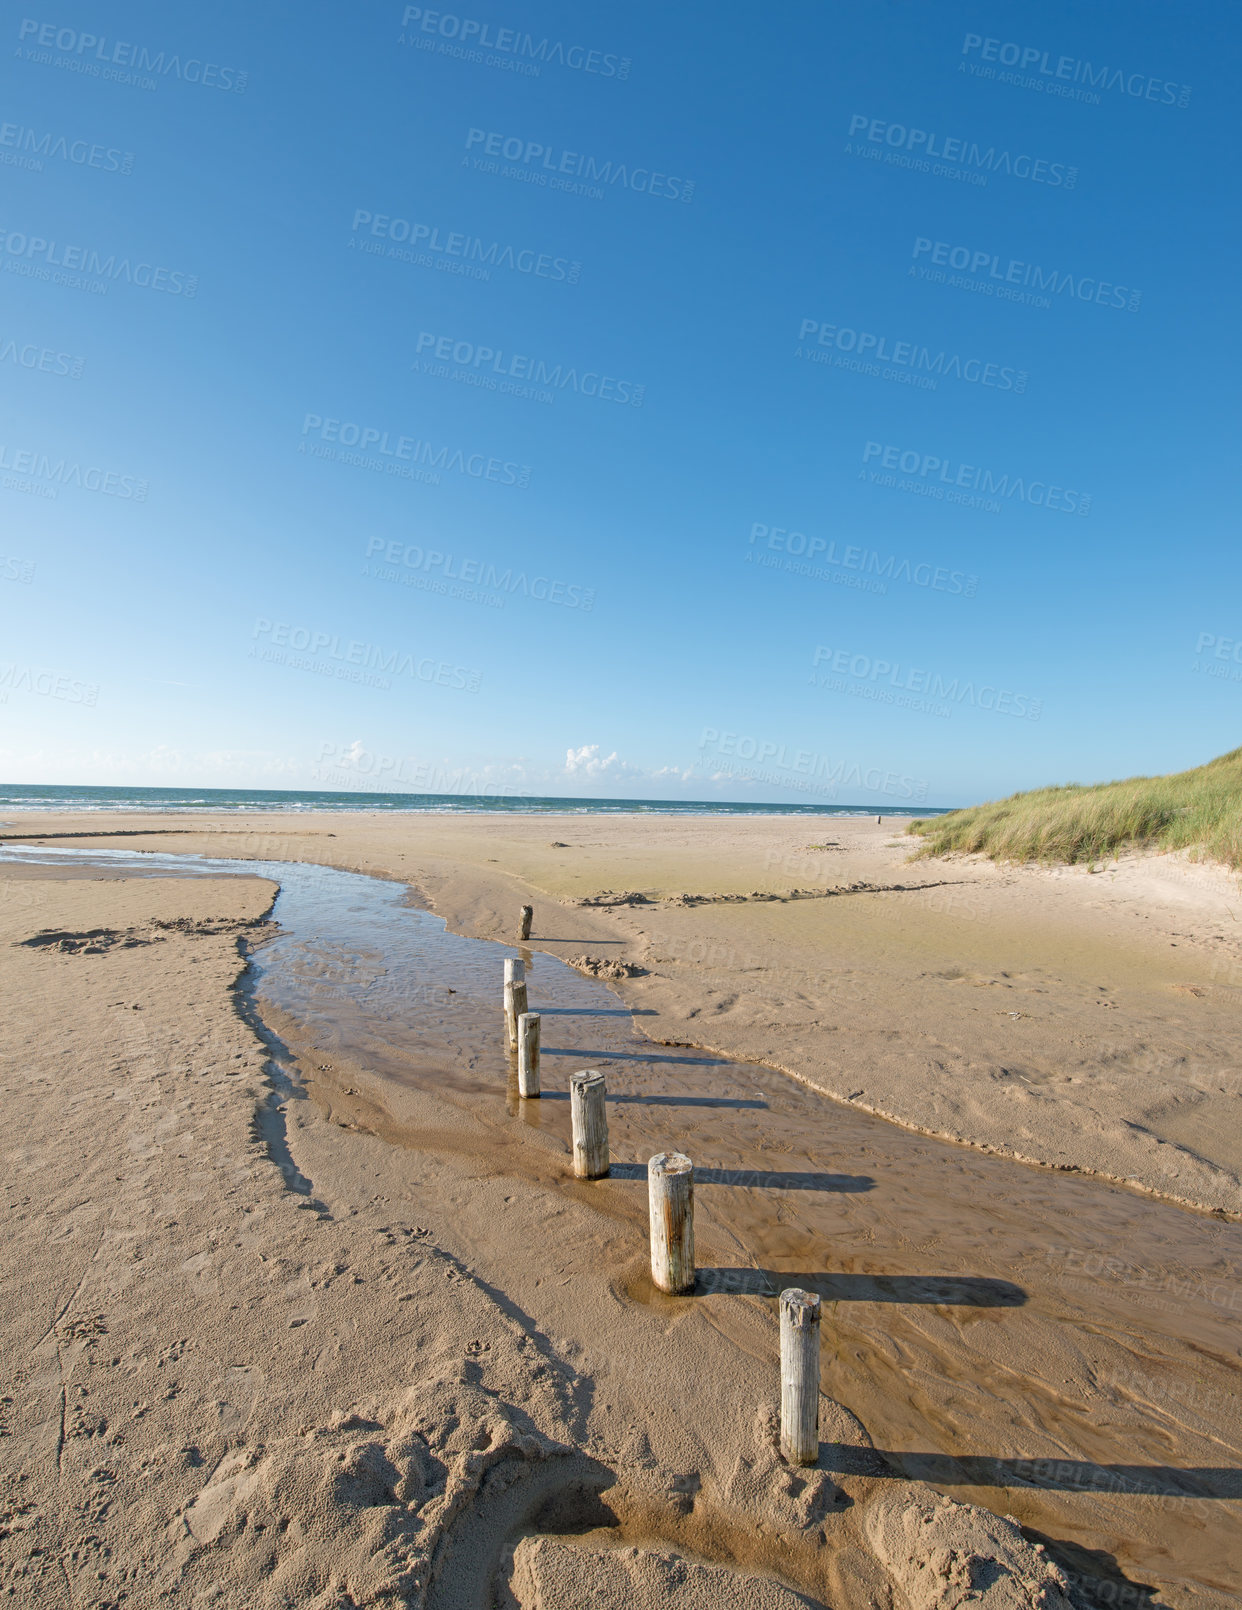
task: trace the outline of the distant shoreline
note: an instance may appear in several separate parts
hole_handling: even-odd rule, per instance
[[[90,812],[137,811],[160,814],[198,815],[207,812],[254,813],[286,811],[348,813],[382,812],[386,814],[625,815],[880,817],[899,819],[942,815],[959,807],[854,803],[826,800],[820,803],[596,798],[505,794],[497,790],[462,793],[308,790],[214,789],[40,784],[0,784],[0,812]]]

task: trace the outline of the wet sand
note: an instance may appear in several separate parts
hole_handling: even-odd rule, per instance
[[[938,1144],[833,1102],[766,1065],[729,1062],[687,1046],[653,1047],[613,993],[527,949],[532,1008],[544,1012],[544,1097],[522,1103],[496,1028],[495,960],[454,952],[440,961],[411,945],[402,974],[420,980],[414,1000],[388,993],[376,1007],[374,979],[357,988],[310,965],[277,993],[286,1044],[332,1048],[332,1064],[309,1072],[309,1089],[324,1112],[411,1151],[468,1159],[474,1181],[522,1182],[590,1202],[596,1221],[577,1276],[619,1257],[624,1261],[597,1295],[679,1316],[687,1306],[652,1291],[644,1254],[646,1158],[674,1146],[695,1158],[701,1272],[694,1302],[739,1349],[774,1354],[773,1299],[788,1284],[820,1292],[828,1315],[824,1390],[859,1416],[896,1470],[1017,1517],[1088,1571],[1093,1556],[1113,1553],[1129,1574],[1176,1580],[1189,1560],[1194,1581],[1228,1587],[1242,1569],[1234,1534],[1242,1474],[1231,1467],[1242,1438],[1235,1340],[1241,1301],[1242,1225],[1212,1220],[1103,1184]],[[610,1182],[584,1187],[566,1179],[568,1072],[585,1064],[606,1070],[615,1168]],[[456,1228],[455,1249],[534,1311],[547,1311],[547,1269],[534,1259],[522,1270],[485,1206]],[[258,984],[265,1016],[273,1016],[271,980]],[[512,1122],[500,1124],[496,1096],[504,1086]]]
[[[509,1074],[484,1002],[431,995],[387,1003],[383,1032],[312,953],[302,970],[311,992],[263,1009],[291,1045],[312,1100],[288,1103],[289,1155],[312,1190],[314,1236],[338,1235],[380,1212],[423,1222],[406,1226],[504,1312],[591,1400],[576,1423],[563,1403],[548,1407],[544,1426],[624,1478],[604,1540],[637,1542],[644,1572],[662,1546],[782,1579],[827,1604],[854,1605],[902,1578],[885,1553],[884,1495],[912,1510],[925,1483],[1017,1517],[1107,1603],[1232,1604],[1241,1572],[1229,1524],[1237,1520],[1237,1225],[1153,1201],[1149,1195],[928,1141],[756,1065],[723,1066],[698,1052],[637,1042],[624,1019],[576,1015],[601,986],[545,966],[541,983],[567,1031],[559,1042],[545,1022],[547,1098],[537,1108],[500,1094]],[[704,1017],[734,1034],[801,995],[827,1010],[789,959],[825,911],[886,898],[858,893],[804,902],[554,908],[556,934],[532,940],[542,950],[623,959],[651,971],[617,985],[649,1036],[711,1043]],[[548,897],[531,879],[539,844],[615,825],[594,817],[525,824],[523,880],[487,868],[518,848],[463,828],[479,865],[452,861],[444,840],[464,827],[436,819],[429,849],[413,850],[422,823],[365,820],[366,846],[336,818],[316,821],[313,859],[415,861],[376,869],[412,881],[442,910],[452,889],[459,930],[504,934],[521,891]],[[824,1391],[862,1420],[826,1406],[825,1459],[845,1502],[780,1493],[761,1433],[737,1405],[771,1406],[774,1347],[771,1290],[796,1278],[826,1298]],[[672,1140],[707,1160],[699,1189],[702,1291],[685,1302],[656,1298],[644,1280],[642,1160]],[[577,1067],[606,1052],[617,1177],[592,1188],[565,1179],[566,1106],[554,1082],[559,1050]],[[1145,870],[1125,868],[1110,885],[1014,875],[1019,918],[1030,917],[1026,888],[1079,904],[1104,937],[1123,917],[1187,929],[1177,946],[1212,961],[1214,938],[1191,940],[1203,915],[1159,900],[1139,919]],[[597,898],[601,888],[660,894],[764,891],[753,862],[708,884],[704,865],[676,866],[680,889],[637,879],[671,851],[656,832],[650,860],[592,884],[603,849],[570,899]],[[150,894],[178,910],[185,884],[84,882],[78,919]],[[87,967],[133,965],[142,947],[42,957],[69,989]],[[869,970],[896,969],[926,928],[879,945],[888,917],[872,918]],[[709,1007],[723,971],[746,975],[751,1021]],[[354,1394],[376,1385],[338,1336],[332,1369]],[[36,876],[4,870],[5,919],[29,926],[20,887]],[[855,855],[850,882],[878,880],[857,862],[873,852],[864,839],[857,850],[762,850],[761,855]],[[189,847],[162,833],[150,848],[240,853],[234,833]],[[1222,897],[1210,878],[1172,873],[1172,887],[1207,903]],[[422,1326],[461,1346],[459,1317],[439,1303]],[[290,841],[267,825],[241,853],[289,856]],[[567,1568],[546,1552],[514,1564],[514,1583]],[[729,944],[713,921],[734,924],[734,953],[697,966],[689,947]],[[888,867],[891,883],[944,879],[943,864]],[[342,1313],[370,1332],[372,1296],[354,1290]],[[224,1462],[272,1433],[270,1403]],[[764,922],[792,917],[774,965]],[[1166,939],[1143,940],[1138,963],[1157,968]],[[663,1387],[694,1403],[694,1414],[670,1418]],[[795,1523],[776,1514],[781,1502],[820,1509]],[[226,940],[169,934],[164,944],[195,948]],[[225,905],[254,885],[210,882]],[[210,1581],[210,1562],[191,1549],[184,1569]],[[184,1003],[168,1001],[173,1034],[185,1034]],[[490,1332],[470,1338],[464,1360],[482,1358]],[[842,835],[798,824],[805,843]],[[902,1031],[918,1041],[929,1025],[902,1018]],[[739,854],[759,855],[750,822]],[[234,1524],[239,1483],[221,1506]],[[684,950],[657,972],[659,946],[674,951]],[[742,1491],[762,1467],[761,1497]],[[837,984],[821,955],[825,996]]]
[[[1132,857],[1099,871],[1000,868],[977,860],[914,861],[901,821],[862,819],[324,814],[236,817],[40,815],[37,828],[58,842],[309,860],[407,881],[458,931],[488,938],[509,937],[521,902],[552,901],[536,922],[539,945],[565,960],[586,951],[643,969],[622,987],[628,1003],[654,1012],[656,1033],[775,1064],[841,1099],[927,1132],[1054,1166],[1095,1172],[1204,1209],[1242,1213],[1242,1080],[1237,1008],[1242,1001],[1242,901],[1234,875],[1170,858]],[[22,833],[28,823],[13,815],[0,834]]]

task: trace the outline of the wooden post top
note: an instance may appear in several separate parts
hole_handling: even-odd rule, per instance
[[[788,1288],[780,1293],[779,1305],[782,1318],[801,1328],[818,1322],[820,1318],[821,1300],[818,1294],[811,1293],[799,1288]]]
[[[584,1070],[570,1074],[571,1085],[586,1086],[597,1082],[603,1083],[605,1076],[601,1070]]]
[[[693,1173],[692,1160],[684,1154],[675,1152],[657,1154],[650,1158],[648,1166],[649,1176]]]

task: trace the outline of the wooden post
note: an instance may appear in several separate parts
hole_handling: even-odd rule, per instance
[[[519,928],[518,935],[519,940],[527,940],[530,935],[533,917],[533,908],[528,905],[523,905],[520,910]]]
[[[780,1295],[781,1454],[790,1464],[816,1465],[819,1455],[818,1416],[819,1401],[821,1300],[819,1296],[797,1288],[787,1288]]]
[[[528,1012],[521,1013],[517,1020],[518,1073],[519,1093],[524,1098],[538,1098],[540,1094],[540,1014]]]
[[[689,1157],[679,1153],[662,1153],[650,1158],[648,1168],[651,1265],[653,1281],[659,1289],[672,1294],[684,1294],[693,1291],[696,1276],[693,1219],[693,1166]]]
[[[507,981],[504,987],[504,1006],[506,1025],[506,1036],[508,1048],[512,1051],[517,1047],[517,1019],[528,1010],[527,987],[525,979]]]
[[[525,962],[519,958],[505,958],[504,963],[504,979],[506,983],[525,980]]]
[[[610,1162],[605,1097],[605,1075],[597,1070],[575,1072],[570,1078],[570,1088],[574,1173],[578,1178],[595,1179],[607,1176],[610,1171]]]

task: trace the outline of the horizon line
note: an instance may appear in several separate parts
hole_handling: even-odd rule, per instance
[[[251,785],[217,786],[213,785],[66,783],[0,783],[0,789],[74,789],[121,793],[146,790],[185,794],[260,794],[333,798],[356,796],[362,798],[476,799],[494,801],[552,800],[586,804],[591,803],[698,806],[733,806],[750,810],[770,806],[786,809],[828,810],[841,809],[886,812],[916,817],[923,812],[943,812],[964,808],[960,806],[922,805],[910,808],[861,802],[834,801],[821,804],[799,801],[696,799],[544,794],[525,792],[508,794],[471,792],[362,789],[273,788]]]

